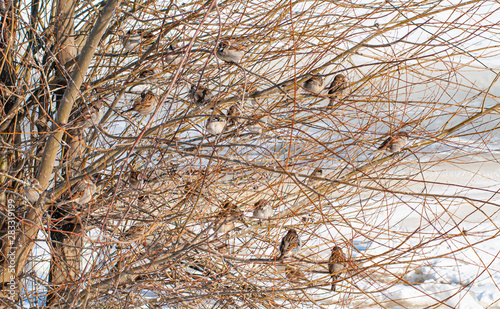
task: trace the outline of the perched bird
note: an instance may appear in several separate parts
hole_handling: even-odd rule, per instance
[[[406,145],[409,136],[407,132],[402,131],[390,136],[380,145],[376,151],[377,152],[384,152],[388,155],[389,155],[400,152],[405,145]]]
[[[29,180],[29,184],[26,184],[23,189],[25,195],[29,202],[33,204],[34,203],[38,200],[40,196],[44,191],[44,190],[37,179],[36,178],[32,178]]]
[[[184,184],[183,188],[182,193],[183,191],[183,199],[186,201],[192,202],[200,193],[199,185],[196,183],[189,181],[188,181]]]
[[[237,205],[229,201],[224,204],[222,209],[217,213],[216,218],[217,220],[214,229],[217,229],[217,232],[225,234],[231,230],[235,227],[235,221],[241,216],[241,212],[238,212]]]
[[[190,89],[189,96],[192,103],[199,106],[205,105],[210,102],[209,101],[211,97],[211,92],[208,88],[201,84],[197,84],[199,85],[192,85]]]
[[[307,90],[314,93],[318,93],[322,91],[324,88],[324,82],[323,77],[319,76],[313,76],[311,77],[303,83],[303,87]]]
[[[154,36],[152,33],[144,31],[143,29],[138,29],[140,30],[128,30],[127,32],[121,31],[121,38],[122,44],[125,50],[127,51],[131,51],[137,47],[139,45],[144,42],[148,40],[151,40]]]
[[[146,178],[146,177],[144,174],[144,173],[132,170],[131,169],[129,176],[129,184],[132,188],[137,189],[142,187]]]
[[[348,83],[345,76],[341,74],[337,74],[331,84],[328,91],[328,95],[330,98],[330,102],[328,106],[333,106],[334,103],[336,99],[344,95],[344,90],[348,87]]]
[[[297,268],[287,265],[285,265],[285,269],[284,271],[286,275],[287,278],[292,282],[305,281],[309,281],[304,274],[299,268]]]
[[[70,200],[63,202],[65,204],[72,202],[75,203],[82,205],[87,203],[91,201],[93,195],[96,191],[96,186],[91,180],[87,179],[84,179],[79,182],[71,189]]]
[[[233,45],[231,41],[227,40],[222,40],[219,44],[216,54],[218,58],[226,62],[233,63],[239,63],[246,51],[246,48],[241,46],[237,46]]]
[[[145,90],[141,93],[140,97],[136,98],[136,99],[132,108],[123,112],[125,113],[133,111],[138,113],[142,115],[147,115],[153,113],[156,107],[158,102],[155,95],[154,94],[151,90]]]
[[[176,175],[177,175],[178,172],[179,164],[171,163],[173,162],[168,162],[166,165],[165,170],[167,174],[168,175],[172,177]],[[180,140],[178,139],[180,138],[174,137],[171,139],[176,143]]]
[[[77,130],[71,130],[69,133],[68,137],[70,137],[69,141],[67,141],[68,145],[68,147],[67,151],[65,155],[68,160],[68,164],[72,159],[80,159],[83,157],[83,153],[85,150],[85,141],[84,143],[85,138],[83,130],[75,129]]]
[[[154,226],[149,225],[145,224],[140,224],[142,225],[135,225],[129,228],[121,237],[121,239],[130,241],[131,240],[137,240],[149,236],[154,229]]]
[[[323,175],[323,169],[319,167],[318,167],[314,169],[310,176],[315,177],[322,177]],[[315,183],[319,181],[318,180],[310,178],[309,181],[309,183],[310,185]]]
[[[340,278],[341,274],[345,271],[347,260],[346,256],[345,256],[340,247],[336,246],[332,248],[332,251],[331,256],[328,263],[329,270],[330,276],[331,274],[332,282],[331,291],[335,291],[336,287],[336,281]]]
[[[123,46],[126,51],[131,51],[141,43],[141,34],[138,32],[133,33],[132,30],[128,30],[126,33],[122,31],[121,39],[122,43]]]
[[[74,123],[74,127],[83,128],[90,128],[97,125],[100,121],[103,115],[101,108],[102,108],[102,100],[100,99],[91,104],[86,106],[79,116],[76,119]]]
[[[228,127],[234,126],[244,122],[246,120],[242,118],[241,117],[241,113],[238,106],[235,104],[229,108],[227,112],[228,120]]]
[[[171,64],[179,64],[180,60],[177,54],[175,53],[180,49],[175,45],[177,44],[171,44],[168,46],[168,50],[169,54],[165,57],[165,60]]]
[[[157,74],[154,69],[148,69],[141,71],[140,75],[139,73],[139,78],[149,78]]]
[[[254,217],[260,220],[265,219],[267,219],[271,217],[273,213],[273,210],[269,202],[270,201],[264,200],[266,199],[262,199],[258,201],[254,204],[253,218]]]
[[[262,134],[263,132],[263,127],[259,121],[253,120],[255,121],[249,121],[249,122],[246,127],[246,128],[250,133],[255,134]]]
[[[213,135],[217,135],[221,134],[224,130],[226,123],[222,117],[214,115],[212,115],[208,120],[206,126],[206,128],[207,132]]]
[[[294,256],[300,251],[301,245],[301,241],[295,229],[290,229],[286,235],[283,238],[280,245],[280,256],[276,259],[279,261],[283,261],[284,258],[288,256]]]
[[[316,177],[322,177],[323,175],[323,169],[319,167],[317,168],[315,168],[313,172],[312,171],[311,176]]]

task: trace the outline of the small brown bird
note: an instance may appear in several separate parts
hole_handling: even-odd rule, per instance
[[[312,177],[322,177],[323,175],[323,169],[319,167],[316,167],[311,174]],[[309,184],[313,184],[317,182],[318,182],[318,180],[310,178],[309,180]]]
[[[221,134],[224,130],[226,123],[222,117],[214,115],[212,115],[207,122],[206,127],[207,132],[213,135],[217,135]]]
[[[180,62],[180,60],[177,54],[177,53],[179,50],[179,49],[176,44],[173,43],[168,46],[168,50],[169,54],[165,57],[165,60],[171,64],[179,64]]]
[[[322,177],[323,175],[323,169],[319,167],[315,168],[313,172],[312,171],[311,176],[316,177]]]
[[[229,108],[227,112],[228,120],[228,127],[234,126],[244,122],[246,120],[242,118],[241,119],[241,113],[238,106],[235,104]]]
[[[138,98],[134,101],[134,106],[130,109],[125,111],[124,113],[131,112],[136,112],[142,115],[148,115],[154,112],[155,109],[158,103],[158,102],[155,95],[154,94],[151,90],[144,90]]]
[[[74,128],[90,128],[94,126],[98,125],[103,115],[101,110],[102,106],[102,100],[100,99],[86,106],[79,116],[76,118]]]
[[[194,183],[190,181],[188,181],[184,184],[183,189],[183,195],[185,199],[190,201],[200,193],[199,187],[197,183]]]
[[[139,29],[137,30],[127,30],[129,31],[125,32],[122,30],[120,30],[120,34],[122,43],[123,46],[126,51],[131,51],[137,47],[139,45],[147,41],[151,41],[154,37],[154,36],[151,32],[147,32],[143,29]]]
[[[348,88],[348,83],[345,76],[341,74],[337,74],[331,84],[328,91],[328,96],[330,97],[330,101],[328,106],[333,106],[334,103],[336,99],[343,96],[344,92],[344,90]]]
[[[141,172],[131,170],[129,176],[129,186],[135,189],[141,188],[143,186],[146,176]]]
[[[157,74],[154,69],[148,69],[141,71],[141,73],[139,75],[140,78],[150,78]]]
[[[85,137],[83,130],[77,130],[79,129],[75,130],[72,130],[68,136],[70,136],[70,138],[68,142],[68,148],[66,154],[65,153],[66,158],[70,160],[75,159],[79,160],[83,158],[83,154],[86,148]]]
[[[332,247],[332,251],[331,256],[328,264],[330,276],[331,274],[332,282],[331,291],[335,291],[336,289],[336,282],[340,277],[343,272],[344,272],[347,265],[347,259],[342,250],[339,246]]]
[[[262,134],[264,129],[260,121],[254,120],[253,121],[249,121],[247,125],[246,124],[246,128],[250,133],[255,134]]]
[[[93,195],[96,191],[96,186],[91,180],[87,179],[83,179],[74,186],[71,190],[70,198],[68,201],[62,202],[66,204],[71,202],[76,203],[82,205],[87,203],[91,201]]]
[[[224,204],[222,209],[217,213],[216,218],[216,223],[214,229],[218,228],[217,232],[224,234],[232,230],[235,226],[235,222],[242,214],[237,210],[237,205],[229,201]]]
[[[405,146],[408,141],[409,134],[406,132],[402,131],[388,137],[380,146],[376,151],[377,152],[384,152],[388,155],[389,155],[400,152]]]
[[[29,183],[25,185],[23,189],[24,193],[29,202],[33,204],[33,203],[37,202],[40,196],[44,191],[38,180],[35,178],[30,178]]]
[[[271,217],[273,213],[273,210],[269,202],[270,201],[264,200],[266,199],[262,199],[258,201],[254,204],[253,218],[254,217],[260,220],[267,219]]]
[[[311,77],[303,83],[303,87],[307,90],[314,93],[318,93],[322,91],[324,88],[324,82],[323,77],[319,76],[313,76]]]
[[[189,94],[190,99],[192,103],[196,105],[201,106],[208,104],[210,100],[211,96],[211,92],[208,88],[201,84],[197,84],[199,85],[192,85]]]
[[[219,44],[219,46],[216,52],[217,57],[222,60],[229,63],[239,63],[240,61],[243,57],[246,51],[246,48],[242,46],[237,46],[233,45],[231,41],[227,40],[222,40]]]
[[[139,224],[141,225],[136,225],[132,226],[125,232],[121,238],[121,239],[129,241],[142,239],[145,237],[149,236],[154,229],[154,225],[152,226],[148,224]]]
[[[283,238],[280,245],[280,256],[276,259],[281,262],[285,257],[294,256],[300,251],[301,245],[301,241],[295,229],[289,229],[287,233]]]
[[[286,275],[286,276],[291,282],[308,281],[309,281],[304,274],[299,268],[292,267],[288,265],[285,265],[285,269],[284,271]]]

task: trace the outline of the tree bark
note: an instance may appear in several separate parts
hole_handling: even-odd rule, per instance
[[[72,296],[77,285],[74,284],[80,274],[80,270],[82,246],[82,241],[79,224],[67,223],[69,224],[59,224],[50,227],[52,249],[49,276],[49,285],[53,288],[48,291],[46,306],[53,308],[69,308],[72,301]],[[74,67],[77,50],[74,40],[74,17],[76,4],[75,0],[59,0],[56,5],[55,34],[55,39],[56,43],[55,50],[57,62],[56,69],[56,75],[57,85],[54,86],[59,89],[56,94],[56,102],[58,109],[61,105],[61,102],[69,82],[69,73]],[[52,218],[57,217],[52,212]],[[52,211],[58,212],[58,208]],[[66,139],[70,139],[66,134]]]
[[[16,11],[17,13],[17,4],[12,1],[6,1],[0,0],[2,7],[0,18],[0,101],[1,106],[0,111],[0,118],[3,119],[12,111],[15,105],[17,96],[16,97],[15,89],[17,82],[17,75],[15,69],[17,65],[15,64],[12,50],[16,39],[15,35],[17,28]],[[11,203],[7,201],[13,197],[3,191],[0,192],[0,203],[1,207],[0,220],[0,237],[1,253],[0,262],[4,265],[8,265],[12,256],[14,244],[9,237],[9,228],[14,227],[13,223],[18,226],[18,221],[12,217],[12,210],[9,206],[15,206]],[[20,136],[22,132],[20,126],[17,125],[20,119],[16,116],[6,120],[0,132],[2,144],[10,144],[15,149],[20,140],[16,136]],[[17,154],[15,150],[8,150],[4,146],[0,152],[0,172],[7,174],[10,169],[15,166]],[[10,179],[2,176],[0,179],[0,187],[16,190],[18,184],[10,181]],[[2,282],[2,291],[1,296],[9,298],[9,288],[10,276],[4,276]]]

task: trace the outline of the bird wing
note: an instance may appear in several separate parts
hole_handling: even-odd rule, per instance
[[[345,83],[343,82],[338,83],[340,82],[333,81],[328,92],[328,94],[333,94],[344,89],[345,87]]]
[[[298,237],[297,237],[296,233],[289,231],[285,236],[282,241],[280,246],[280,250],[281,256],[283,256],[290,251],[298,247],[299,243]]]
[[[386,148],[392,144],[394,140],[394,137],[392,136],[388,137],[378,148],[378,150],[382,150]]]

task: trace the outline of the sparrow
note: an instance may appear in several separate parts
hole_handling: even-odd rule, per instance
[[[168,62],[172,64],[177,64],[181,61],[176,53],[179,49],[176,45],[177,44],[170,44],[167,49],[168,49],[169,55],[168,53],[165,59]]]
[[[315,177],[322,177],[323,175],[323,169],[319,167],[318,167],[314,169],[310,176]],[[318,180],[310,178],[309,180],[309,184],[312,184],[318,181]]]
[[[211,92],[208,88],[201,84],[197,84],[199,85],[192,85],[190,89],[189,96],[192,103],[196,105],[200,106],[204,105],[208,103],[211,97]]]
[[[281,242],[280,247],[280,256],[276,259],[281,262],[285,257],[290,256],[295,256],[299,251],[301,247],[301,242],[299,237],[295,229],[289,229],[288,233],[284,236]]]
[[[224,234],[232,230],[235,226],[235,220],[240,217],[241,217],[241,213],[237,210],[237,206],[231,202],[225,202],[223,207],[216,216],[217,220],[215,226],[218,230],[217,231]]]
[[[388,155],[389,155],[400,152],[406,144],[409,136],[407,132],[402,131],[390,136],[380,145],[376,151],[377,152],[384,152]]]
[[[142,187],[146,178],[146,177],[143,173],[132,170],[131,169],[129,176],[129,184],[132,188],[137,189]]]
[[[141,224],[143,225],[135,225],[129,228],[121,238],[124,240],[135,240],[148,236],[152,232],[154,228],[149,225]]]
[[[263,219],[267,219],[271,217],[273,213],[273,210],[270,204],[267,200],[263,199],[257,201],[254,205],[253,217],[254,217],[260,220],[259,221]]]
[[[328,106],[333,106],[334,103],[336,99],[344,95],[344,90],[348,87],[348,83],[344,75],[342,74],[337,74],[331,84],[328,91],[328,95],[330,98],[330,102]]]
[[[312,171],[311,176],[316,177],[322,177],[323,175],[323,170],[319,167],[317,168],[315,168],[313,172]]]
[[[255,121],[249,121],[249,122],[246,127],[249,132],[253,134],[262,134],[263,132],[263,127],[259,121],[253,120]]]
[[[171,176],[172,177],[176,175],[177,175],[179,166],[179,164],[175,164],[171,162],[168,162],[165,168],[167,175]],[[174,137],[173,140],[175,139],[175,143],[176,142],[180,139],[176,137]]]
[[[74,127],[83,128],[90,128],[97,125],[100,121],[103,115],[102,110],[102,100],[100,99],[91,104],[86,106],[79,116],[75,119]]]
[[[149,90],[145,90],[141,93],[140,97],[136,98],[136,99],[132,108],[123,112],[125,113],[133,111],[138,113],[142,115],[147,115],[153,113],[156,107],[158,102],[153,92]]]
[[[206,128],[207,132],[213,135],[217,135],[221,134],[224,130],[226,123],[221,116],[212,115],[208,120],[206,126]]]
[[[65,157],[66,155],[69,160],[71,160],[75,158],[82,158],[84,150],[85,150],[84,133],[82,130],[72,130],[69,134],[71,138],[70,139],[67,143],[68,143],[68,147]]]
[[[311,77],[303,83],[303,87],[307,90],[314,93],[318,93],[322,91],[324,88],[324,82],[323,77],[319,76],[313,76]]]
[[[44,191],[44,190],[37,179],[32,177],[29,181],[29,183],[25,185],[23,189],[24,193],[29,202],[33,204],[34,203],[38,200],[40,196]]]
[[[147,70],[143,70],[139,75],[140,78],[148,78],[154,76],[156,73],[154,69],[145,69]]]
[[[139,45],[144,41],[149,40],[154,37],[152,33],[147,33],[142,29],[138,29],[140,30],[134,30],[136,31],[129,30],[125,33],[126,32],[121,31],[121,38],[122,44],[125,50],[127,51],[131,51]]]
[[[286,265],[285,268],[284,273],[285,271],[286,276],[289,280],[293,282],[302,281],[308,281],[304,274],[300,269]]]
[[[224,40],[219,43],[219,44],[218,48],[216,52],[216,56],[220,59],[226,62],[231,63],[236,63],[240,62],[246,51],[246,48],[244,47],[232,45],[232,42],[228,40]]]
[[[96,191],[96,186],[92,181],[87,179],[83,179],[74,186],[71,190],[70,200],[65,202],[66,203],[71,202],[76,203],[82,205],[87,203],[91,201],[93,195]]]
[[[188,181],[184,184],[183,189],[183,198],[187,201],[192,201],[194,197],[195,197],[200,194],[199,186],[197,184],[190,181]]]
[[[238,106],[235,104],[228,109],[227,113],[228,123],[228,127],[235,126],[245,121],[242,117],[241,119],[241,113]]]
[[[336,282],[340,277],[340,275],[344,272],[346,267],[347,259],[343,252],[341,248],[337,246],[333,247],[331,255],[328,264],[329,270],[330,276],[331,274],[332,282],[331,291],[335,291],[336,287]]]

